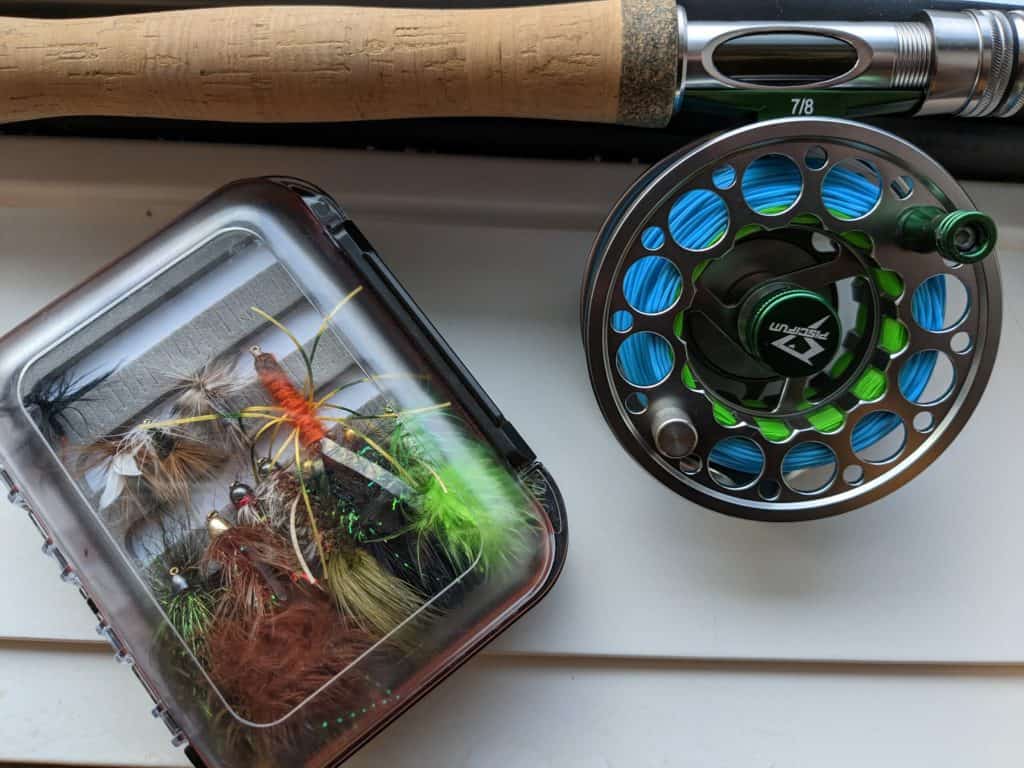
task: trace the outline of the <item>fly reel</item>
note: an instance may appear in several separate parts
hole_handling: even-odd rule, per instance
[[[909,143],[872,127],[841,120],[786,118],[745,127],[688,147],[653,167],[634,184],[611,213],[596,241],[583,294],[582,327],[592,383],[604,415],[626,449],[663,483],[697,502],[732,515],[765,520],[812,519],[842,512],[876,499],[909,481],[937,457],[965,424],[985,387],[996,354],[1001,314],[995,227],[944,169]]]

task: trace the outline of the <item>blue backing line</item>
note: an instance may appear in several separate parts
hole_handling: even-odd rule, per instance
[[[673,242],[690,251],[704,250],[715,244],[728,230],[729,216],[725,202],[711,190],[691,190],[676,200],[669,211],[668,228]],[[753,209],[764,212],[790,207],[801,193],[802,177],[789,158],[769,155],[749,165],[741,180],[744,196]],[[643,257],[628,268],[623,283],[624,296],[636,311],[653,314],[667,310],[679,296],[683,279],[670,261],[653,255]],[[663,337],[650,333],[636,333],[626,338],[617,353],[617,364],[623,378],[639,387],[652,386],[669,376],[675,364],[671,346]],[[836,166],[827,173],[821,187],[824,205],[839,219],[858,219],[874,209],[882,192],[879,186],[863,175],[843,166]],[[760,473],[765,459],[754,441],[738,437],[722,441],[711,450],[708,461],[719,468],[755,476]],[[946,281],[940,277],[923,282],[912,298],[912,313],[920,326],[933,332],[944,329],[946,302]],[[897,380],[901,391],[911,402],[919,399],[930,381],[938,355],[933,350],[916,354],[903,365]],[[863,417],[853,430],[851,440],[855,453],[872,447],[902,425],[901,419],[890,412],[875,412]],[[781,467],[784,473],[828,465],[836,460],[831,450],[818,442],[797,444],[786,456]],[[641,243],[650,250],[659,249],[665,237],[657,227],[650,227],[643,232]],[[727,187],[735,182],[735,170],[723,167],[712,176],[716,186]]]

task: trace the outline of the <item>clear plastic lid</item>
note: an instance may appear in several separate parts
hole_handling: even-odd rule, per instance
[[[300,182],[263,180],[232,185],[209,199],[153,240],[5,338],[0,346],[4,391],[2,458],[126,650],[168,721],[191,743],[190,757],[211,766],[326,765],[339,761],[542,595],[558,575],[564,538],[559,497],[543,469],[382,265],[365,240],[327,196]]]

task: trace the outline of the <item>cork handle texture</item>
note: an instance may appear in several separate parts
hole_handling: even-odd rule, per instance
[[[676,10],[672,0],[590,0],[556,5],[478,9],[412,9],[322,6],[262,6],[215,8],[67,20],[0,18],[0,122],[70,115],[134,116],[253,122],[304,122],[452,116],[525,117],[656,125],[671,117],[676,55]]]

